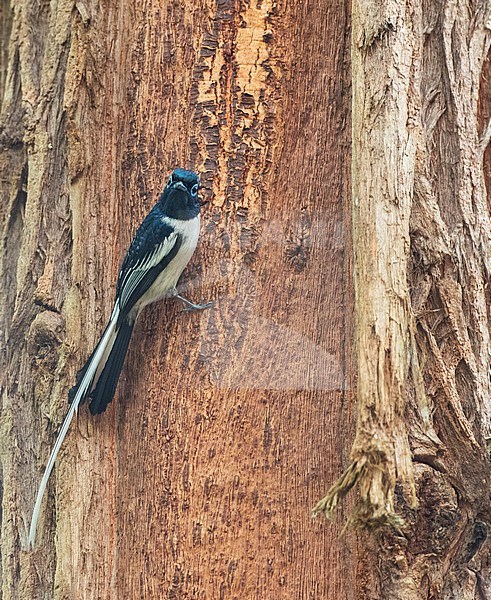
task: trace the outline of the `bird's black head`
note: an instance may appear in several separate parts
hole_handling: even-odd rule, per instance
[[[175,169],[172,173],[166,186],[159,200],[162,203],[165,214],[169,217],[182,220],[189,220],[197,216],[199,212],[200,201],[198,196],[199,178],[195,172],[182,169]]]

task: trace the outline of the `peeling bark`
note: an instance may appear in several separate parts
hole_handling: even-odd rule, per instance
[[[339,495],[343,495],[357,482],[360,488],[360,499],[350,521],[369,528],[401,522],[394,511],[394,489],[397,478],[408,490],[408,495],[414,499],[414,488],[411,455],[405,423],[406,383],[410,366],[411,343],[407,267],[409,247],[409,224],[415,147],[414,136],[406,128],[411,108],[409,96],[412,43],[411,31],[406,25],[408,7],[398,1],[385,4],[360,2],[353,5],[352,63],[353,81],[353,149],[352,174],[354,266],[356,305],[356,332],[358,379],[358,416],[357,435],[352,452],[352,464],[340,483],[315,507],[314,512],[324,511],[329,515],[336,506]]]
[[[351,50],[353,131],[350,181],[350,117],[349,10],[344,2],[155,2],[98,4],[89,0],[42,5],[23,0],[0,7],[0,193],[1,350],[2,598],[326,598],[475,599],[490,596],[489,510],[490,362],[490,253],[489,182],[491,122],[490,10],[488,2],[360,0],[353,5]],[[117,395],[106,414],[94,419],[82,410],[60,455],[43,513],[39,546],[33,554],[22,550],[36,489],[58,427],[66,411],[66,392],[103,328],[111,308],[117,268],[135,230],[173,167],[179,165],[200,170],[206,201],[200,247],[181,285],[196,300],[216,300],[213,312],[182,316],[171,302],[149,308],[138,325]],[[359,490],[347,518],[375,533],[341,533],[343,517],[330,526],[309,519],[308,506],[344,466],[346,470],[319,508],[330,513],[350,488]],[[357,431],[350,457],[353,386],[357,379]],[[356,337],[356,364],[351,358],[352,331]]]
[[[489,86],[483,68],[489,73],[490,3],[444,2],[375,3],[362,1],[353,5],[353,202],[358,382],[358,425],[349,468],[315,509],[330,515],[343,496],[358,483],[360,496],[351,521],[369,529],[391,524],[397,527],[379,534],[375,546],[379,556],[379,579],[370,592],[371,597],[398,598],[481,598],[489,595],[489,550],[485,543],[489,526],[490,474],[487,442],[490,424],[490,365],[489,279],[491,228],[483,166],[489,140]]]

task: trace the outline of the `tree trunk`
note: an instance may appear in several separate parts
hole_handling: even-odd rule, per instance
[[[341,497],[357,483],[360,495],[350,521],[371,530],[389,524],[373,542],[379,561],[378,576],[369,594],[390,599],[453,598],[461,600],[490,597],[490,544],[485,544],[490,523],[490,468],[488,447],[491,404],[490,364],[489,277],[491,262],[491,230],[482,160],[491,136],[489,88],[491,4],[487,3],[447,2],[408,2],[359,0],[353,4],[352,62],[353,80],[353,226],[358,382],[358,424],[349,467],[315,509],[330,515]]]
[[[491,120],[490,3],[355,0],[351,17],[347,2],[108,2],[103,6],[81,0],[38,5],[22,0],[2,6],[0,53],[0,151],[2,303],[0,321],[4,334],[1,357],[2,571],[2,598],[153,598],[472,599],[490,596],[489,506],[490,362],[489,310],[490,220],[485,186],[489,183]],[[101,417],[92,418],[83,407],[62,449],[43,509],[35,552],[24,547],[35,494],[55,435],[67,408],[67,390],[100,334],[112,308],[117,270],[135,229],[153,204],[170,171],[179,165],[200,171],[205,204],[200,245],[180,285],[190,299],[216,301],[212,311],[183,315],[171,300],[147,309],[137,326],[115,400]],[[350,488],[358,487],[354,499],[331,524],[310,518],[310,507],[343,469],[344,473],[316,509],[329,515]],[[341,534],[344,518],[369,532]],[[357,386],[356,437],[353,420]],[[353,82],[351,134],[351,64]]]
[[[38,5],[26,0],[3,8],[1,153],[3,284],[7,298],[1,317],[8,345],[3,354],[2,459],[4,482],[2,540],[3,598],[351,598],[356,581],[356,537],[352,534],[341,536],[342,520],[332,527],[310,518],[310,507],[347,460],[352,395],[349,170],[349,15],[346,3],[302,3],[168,2],[118,3],[66,2]],[[117,396],[104,416],[92,418],[83,407],[62,449],[43,509],[35,552],[23,549],[35,495],[55,435],[67,408],[67,390],[100,334],[111,311],[118,266],[137,226],[153,204],[170,171],[179,165],[200,171],[205,201],[201,242],[180,288],[195,300],[215,300],[213,311],[183,315],[171,301],[147,309],[136,329]]]

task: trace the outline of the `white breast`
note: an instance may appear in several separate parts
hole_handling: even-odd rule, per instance
[[[176,255],[158,277],[149,289],[142,297],[138,304],[138,310],[151,303],[163,298],[174,294],[174,291],[180,276],[191,258],[197,245],[200,229],[200,218],[199,215],[193,219],[185,221],[164,217],[163,221],[174,229],[182,238],[181,245]]]

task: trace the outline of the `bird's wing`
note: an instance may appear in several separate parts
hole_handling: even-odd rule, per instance
[[[158,276],[176,255],[181,244],[181,237],[173,228],[162,222],[161,216],[156,217],[150,213],[139,229],[130,246],[119,273],[117,285],[116,298],[120,308],[120,319],[128,314],[137,302],[151,286]]]

